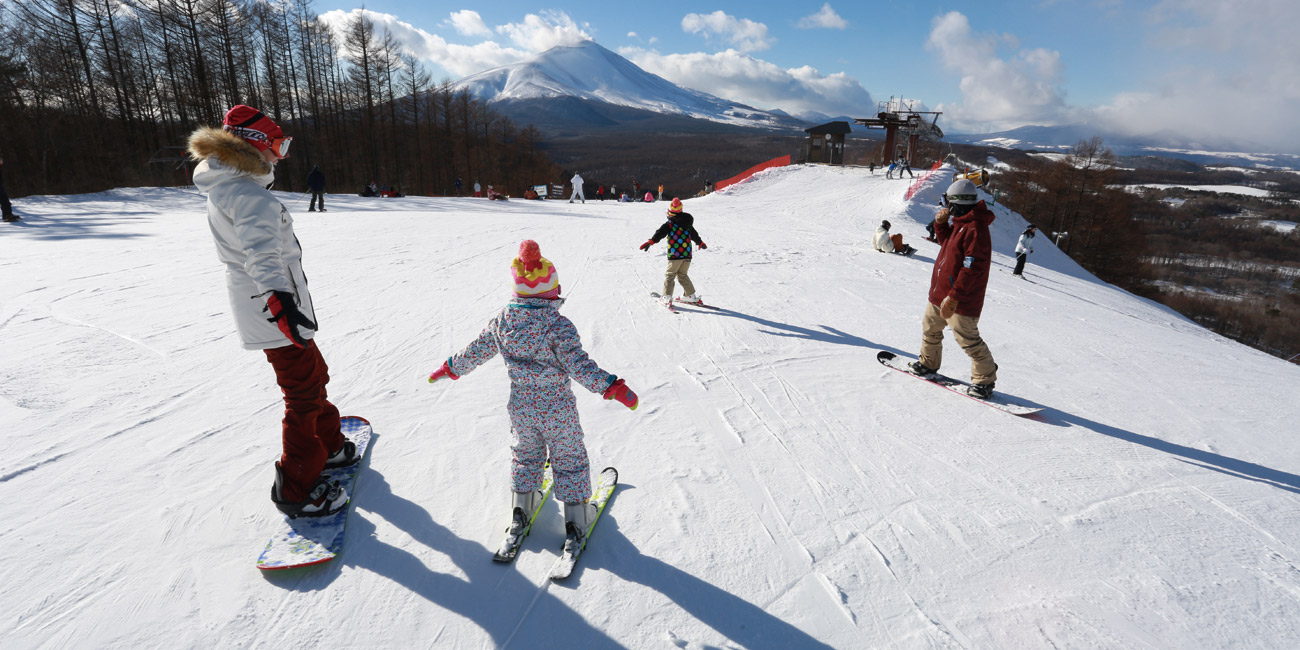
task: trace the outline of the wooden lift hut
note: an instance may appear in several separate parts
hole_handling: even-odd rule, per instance
[[[845,136],[852,131],[848,122],[840,121],[835,121],[804,130],[809,134],[809,139],[805,146],[805,161],[809,163],[818,163],[836,165],[842,165],[844,152]]]

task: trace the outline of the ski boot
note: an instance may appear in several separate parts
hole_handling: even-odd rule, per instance
[[[564,552],[576,554],[584,547],[586,535],[597,515],[596,506],[588,502],[564,504],[566,540],[564,546]]]

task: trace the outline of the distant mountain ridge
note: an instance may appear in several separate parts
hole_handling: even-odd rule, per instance
[[[1234,151],[1222,144],[1194,143],[1170,134],[1157,134],[1138,136],[1119,135],[1089,124],[1073,124],[1057,126],[1026,126],[1006,131],[981,134],[957,134],[950,132],[945,136],[948,141],[976,145],[988,145],[1011,149],[1030,150],[1065,151],[1075,146],[1079,141],[1097,137],[1102,137],[1104,146],[1121,156],[1157,156],[1181,159],[1207,165],[1227,165],[1247,167],[1277,167],[1300,170],[1300,155],[1288,153],[1263,153]]]

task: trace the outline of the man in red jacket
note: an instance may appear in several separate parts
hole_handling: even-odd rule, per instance
[[[941,366],[943,331],[945,327],[951,328],[956,341],[972,361],[970,395],[982,399],[991,396],[996,379],[997,366],[989,349],[979,334],[978,325],[987,286],[992,250],[989,228],[995,216],[978,197],[976,186],[969,179],[960,179],[952,184],[945,193],[948,206],[937,213],[935,219],[935,234],[941,247],[933,268],[928,307],[923,317],[922,344],[919,359],[908,366],[914,374],[924,375],[936,373]]]

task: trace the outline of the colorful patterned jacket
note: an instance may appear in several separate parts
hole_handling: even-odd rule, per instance
[[[691,242],[698,244],[703,244],[700,236],[693,226],[693,216],[685,211],[676,215],[670,216],[667,221],[657,229],[651,239],[655,244],[667,236],[667,255],[669,260],[692,259],[692,251]]]
[[[498,354],[502,356],[507,366],[513,390],[550,391],[569,387],[570,377],[591,392],[602,394],[617,378],[600,368],[583,350],[578,332],[572,322],[557,311],[565,300],[514,297],[504,309],[490,321],[478,337],[463,350],[447,360],[449,369],[459,377],[467,374]]]

